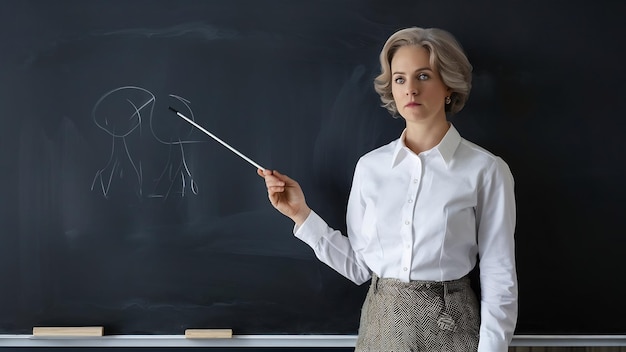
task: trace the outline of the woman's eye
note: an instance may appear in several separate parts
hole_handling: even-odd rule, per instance
[[[400,77],[398,77],[394,79],[395,83],[399,84],[403,84],[405,82],[404,78]]]
[[[429,78],[428,74],[424,73],[420,73],[419,75],[418,73],[418,79],[421,80],[428,80]]]

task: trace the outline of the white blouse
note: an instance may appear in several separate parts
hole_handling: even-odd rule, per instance
[[[295,235],[312,247],[319,259],[355,283],[361,284],[369,280],[372,272],[383,278],[396,278],[406,282],[413,280],[445,281],[458,279],[471,272],[479,257],[481,292],[481,321],[479,351],[506,351],[512,338],[517,318],[517,280],[515,268],[514,235],[516,216],[513,178],[506,163],[486,150],[462,138],[452,124],[439,144],[433,148],[416,155],[404,143],[404,131],[400,138],[361,157],[356,166],[347,211],[347,237],[329,227],[314,211],[301,226],[294,229]]]

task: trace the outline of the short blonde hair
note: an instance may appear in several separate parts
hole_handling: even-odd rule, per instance
[[[463,108],[471,90],[472,67],[461,46],[453,36],[447,31],[435,28],[426,28],[413,27],[396,31],[386,42],[380,54],[381,73],[375,78],[374,83],[375,90],[380,96],[383,106],[396,118],[398,112],[392,94],[391,84],[392,80],[391,73],[391,61],[399,47],[410,45],[420,45],[430,52],[430,64],[439,74],[443,82],[451,91],[451,103],[447,104],[445,110],[451,115],[457,113]]]

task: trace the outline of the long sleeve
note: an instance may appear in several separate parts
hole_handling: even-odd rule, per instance
[[[318,259],[329,266],[348,279],[359,285],[372,278],[367,267],[357,255],[354,251],[348,238],[339,231],[331,228],[325,222],[319,215],[313,211],[301,226],[295,229],[295,236],[309,245],[313,250]]]
[[[514,237],[516,214],[513,178],[509,169],[505,162],[497,158],[484,179],[484,183],[478,193],[478,205],[476,210],[478,247],[479,251],[481,292],[481,319],[479,352],[488,352],[507,351],[512,338],[516,324],[518,311],[517,299],[518,295],[517,278],[515,266],[515,252]]]

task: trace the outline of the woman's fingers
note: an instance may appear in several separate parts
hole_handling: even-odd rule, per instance
[[[268,197],[272,205],[283,214],[291,218],[296,224],[300,224],[309,215],[310,211],[305,201],[304,195],[298,183],[294,180],[287,176],[282,174],[275,170],[264,170],[258,169],[257,174],[264,178],[268,193]]]
[[[280,198],[281,193],[285,192],[285,182],[280,179],[277,175],[281,175],[277,171],[257,169],[257,174],[265,179],[266,186],[268,191],[269,198],[273,205],[276,205]]]
[[[268,189],[272,187],[284,187],[286,183],[281,179],[283,177],[281,174],[282,177],[277,176],[275,171],[273,172],[269,170],[265,170],[265,172],[259,174],[265,179],[266,187],[267,185]]]

